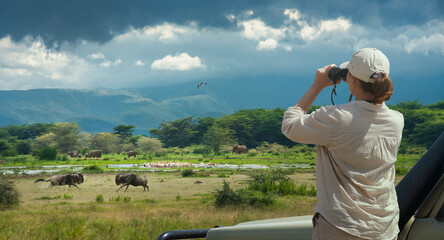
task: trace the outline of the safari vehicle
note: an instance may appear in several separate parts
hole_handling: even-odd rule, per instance
[[[444,234],[444,132],[429,149],[426,153],[407,174],[396,187],[400,212],[399,227],[401,231],[398,236],[398,240],[444,240]],[[206,240],[220,240],[224,239],[237,240],[269,240],[274,239],[278,240],[293,239],[311,239],[312,231],[312,215],[308,216],[302,216],[244,222],[234,226],[220,227],[215,227],[207,229],[179,230],[169,231],[165,232],[158,236],[157,240],[203,238]]]

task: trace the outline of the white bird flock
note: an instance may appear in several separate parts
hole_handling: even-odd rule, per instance
[[[209,162],[210,163],[205,163],[193,164],[188,162],[166,161],[159,161],[155,162],[150,162],[144,163],[144,167],[151,168],[171,168],[190,167],[198,168],[201,167],[205,167],[222,166],[222,165]]]

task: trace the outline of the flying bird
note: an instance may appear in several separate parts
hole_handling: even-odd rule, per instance
[[[198,87],[196,88],[202,87],[208,84],[206,83],[208,82],[202,82],[196,86]]]

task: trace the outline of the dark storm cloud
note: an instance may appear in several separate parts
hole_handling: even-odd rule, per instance
[[[201,27],[236,28],[226,17],[229,14],[238,15],[247,10],[252,10],[271,26],[279,26],[285,17],[282,13],[285,8],[297,8],[312,17],[319,19],[335,18],[342,15],[351,16],[354,22],[365,25],[377,25],[391,26],[423,23],[433,19],[443,19],[444,1],[435,0],[429,1],[404,1],[400,0],[388,1],[351,1],[343,0],[329,1],[321,0],[301,1],[279,0],[217,0],[213,1],[203,0],[175,0],[157,1],[135,0],[128,1],[106,0],[49,0],[45,1],[31,0],[19,0],[2,3],[0,10],[0,38],[9,35],[14,40],[21,40],[25,35],[40,36],[46,43],[66,41],[72,42],[80,39],[104,43],[111,39],[113,35],[126,31],[130,26],[138,28],[148,25],[154,25],[166,22],[180,24],[184,24],[194,20]]]
[[[192,21],[197,21],[199,26],[230,27],[230,23],[226,18],[226,14],[240,12],[251,6],[267,6],[273,1],[237,1],[233,0],[215,1],[206,1],[202,0],[190,1],[177,0],[169,1],[150,1],[134,0],[128,1],[106,0],[101,1],[81,0],[51,0],[47,1],[25,0],[19,0],[1,4],[0,13],[0,36],[10,35],[12,39],[18,40],[27,35],[40,36],[47,41],[74,41],[80,39],[103,42],[112,38],[113,34],[123,32],[131,26],[136,28],[168,22],[182,24]]]

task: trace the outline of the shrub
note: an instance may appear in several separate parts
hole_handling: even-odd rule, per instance
[[[39,160],[56,160],[58,149],[54,147],[50,147],[48,146],[43,148],[37,152]]]
[[[291,169],[277,169],[272,171],[262,172],[253,172],[249,174],[250,179],[248,181],[248,189],[259,191],[265,194],[272,193],[283,195],[288,195],[295,194],[296,190],[296,185],[292,181],[288,175],[291,174]]]
[[[18,155],[18,154],[17,150],[13,149],[14,148],[11,148],[7,149],[2,152],[1,153],[2,156],[9,157],[14,157]]]
[[[33,143],[29,140],[20,140],[15,144],[15,148],[18,152],[19,154],[24,155],[31,153],[31,143]]]
[[[69,195],[65,193],[64,195],[64,199],[71,199],[74,197],[71,195]]]
[[[270,205],[274,204],[275,200],[272,194],[264,194],[260,192],[249,189],[242,189],[235,191],[231,189],[228,182],[224,181],[222,189],[217,191],[213,194],[215,198],[215,202],[214,203],[216,207],[222,207],[231,205],[232,206],[251,206],[258,207],[263,206]]]
[[[0,209],[5,208],[9,208],[15,205],[19,205],[19,193],[15,188],[15,183],[12,181],[0,177]]]
[[[89,165],[91,166],[87,166],[82,169],[83,172],[94,173],[101,173],[105,171],[102,169],[97,165]]]
[[[301,184],[296,190],[295,194],[303,196],[316,196],[317,191],[316,190],[314,186],[313,187],[312,185],[310,190],[307,189],[307,184],[303,183],[305,184]]]
[[[195,173],[190,167],[189,169],[187,169],[183,171],[182,172],[182,176],[185,177],[190,177],[196,174]]]
[[[66,155],[58,155],[56,159],[59,161],[68,161],[68,156]]]
[[[405,175],[409,172],[410,168],[406,167],[396,167],[395,170],[396,174],[399,175]]]
[[[96,202],[99,203],[103,203],[104,202],[104,198],[102,194],[100,194],[96,196]]]
[[[37,200],[47,200],[60,199],[61,197],[61,195],[58,195],[54,197],[46,196],[44,196],[36,198],[34,199]]]
[[[222,173],[217,175],[219,178],[227,178],[230,177],[225,174],[225,173]]]
[[[193,152],[195,154],[209,154],[213,153],[213,149],[209,146],[205,145],[197,145],[199,146],[195,146]]]

